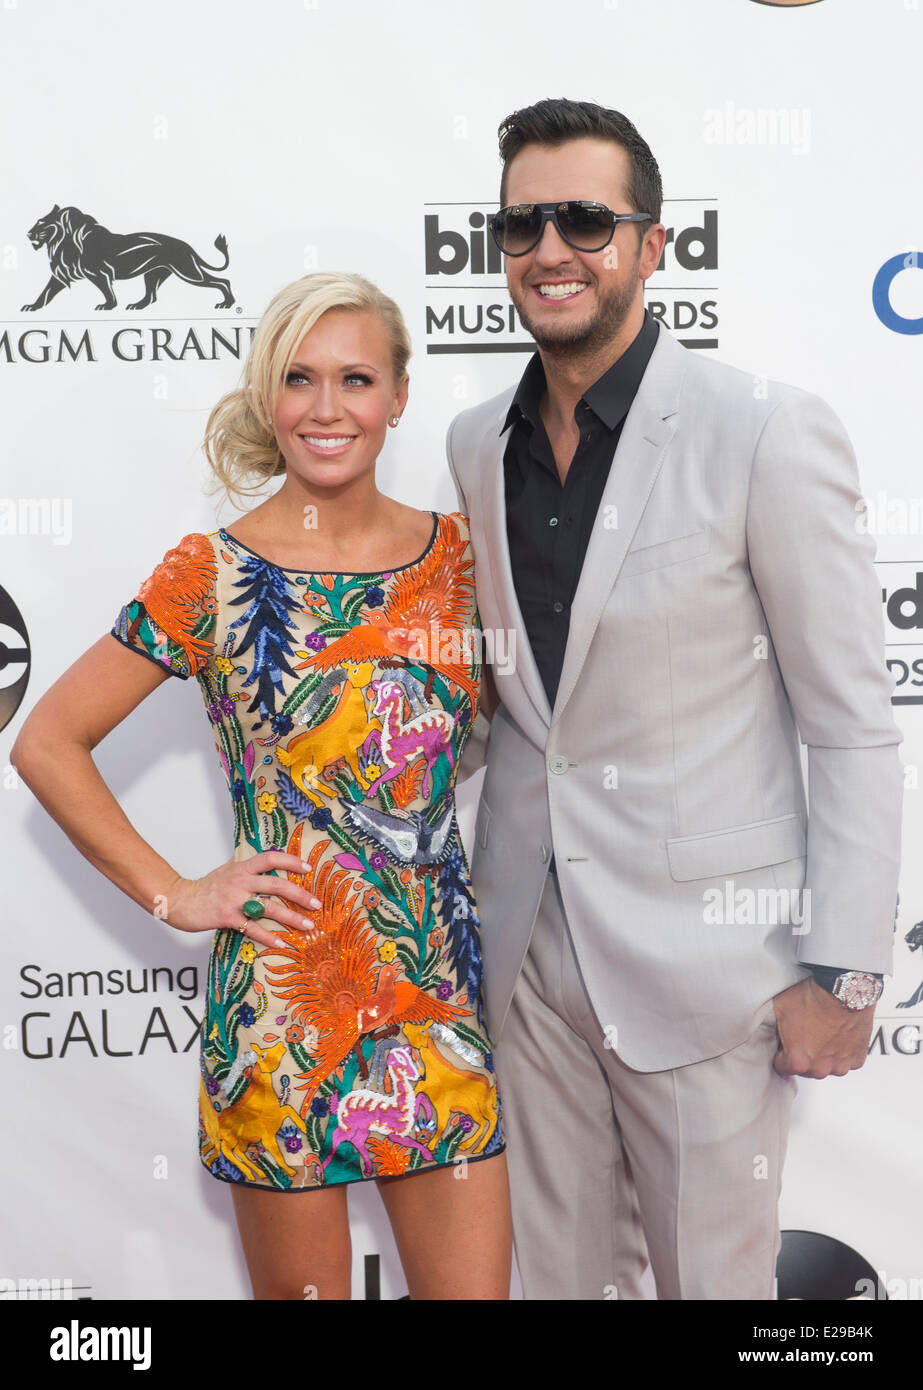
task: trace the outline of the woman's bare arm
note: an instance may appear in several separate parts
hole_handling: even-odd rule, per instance
[[[19,732],[9,756],[20,777],[81,853],[95,867],[142,907],[153,913],[159,895],[168,895],[180,875],[134,828],[98,770],[90,752],[170,675],[124,647],[107,633],[74,662],[38,701]]]
[[[105,634],[76,661],[37,702],[15,740],[10,757],[20,777],[85,858],[140,906],[174,924],[171,907],[183,892],[210,911],[215,898],[188,893],[189,885],[206,881],[184,879],[135,829],[96,767],[91,750],[170,676],[151,662],[124,648],[111,634]],[[265,876],[258,892],[284,892],[288,899],[307,907],[318,902],[312,895],[286,879],[274,878],[271,890]],[[301,861],[294,856],[275,852],[264,858],[267,865],[297,873]],[[269,945],[274,938],[254,926],[251,935]],[[212,929],[221,923],[217,916],[212,918]],[[287,910],[279,905],[280,919]]]

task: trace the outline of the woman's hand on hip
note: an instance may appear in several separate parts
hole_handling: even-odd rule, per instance
[[[300,884],[287,877],[289,873],[303,875],[307,868],[303,860],[284,851],[271,850],[259,853],[244,861],[230,860],[199,879],[178,878],[166,896],[166,912],[160,914],[169,925],[183,932],[211,932],[222,929],[237,930],[254,941],[269,947],[287,944],[279,938],[273,923],[285,930],[311,931],[316,923],[304,913],[315,911],[321,907],[320,901]],[[254,920],[244,913],[244,904],[260,895],[265,897],[263,915]]]

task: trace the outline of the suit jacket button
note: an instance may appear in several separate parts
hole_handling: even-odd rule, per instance
[[[556,754],[550,757],[548,763],[549,768],[553,773],[560,774],[566,772],[568,768],[568,759],[562,755]]]

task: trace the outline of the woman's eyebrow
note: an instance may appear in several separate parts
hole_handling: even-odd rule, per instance
[[[354,363],[352,364],[345,364],[340,370],[347,371],[353,371],[360,367],[376,374],[379,374],[377,369],[369,364],[361,363]],[[303,371],[309,371],[313,369],[304,364],[297,362],[293,362],[290,369],[297,369]]]

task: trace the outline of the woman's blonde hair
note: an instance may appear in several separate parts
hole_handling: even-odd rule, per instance
[[[375,313],[382,322],[390,342],[394,386],[405,380],[412,346],[398,305],[366,278],[357,274],[320,272],[304,276],[279,291],[271,301],[258,324],[244,367],[242,385],[224,395],[209,414],[203,448],[214,475],[208,492],[224,489],[230,498],[258,493],[269,479],[284,473],[286,466],[272,424],[278,399],[300,342],[324,313],[333,308]]]

